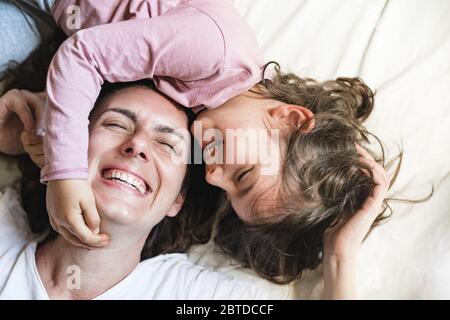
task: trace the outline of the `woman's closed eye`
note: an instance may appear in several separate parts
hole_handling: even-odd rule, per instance
[[[118,122],[108,122],[103,125],[106,127],[108,127],[120,130],[122,129],[125,130],[130,131],[130,130],[126,124]]]
[[[180,150],[180,142],[173,141],[169,140],[158,140],[157,143],[166,151],[176,156],[180,156],[181,151]]]
[[[175,151],[175,146],[172,144],[164,141],[160,141],[159,143],[164,146],[173,151]]]

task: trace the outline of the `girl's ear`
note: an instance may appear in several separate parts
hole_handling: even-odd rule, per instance
[[[283,127],[290,128],[300,129],[304,132],[309,132],[314,128],[315,122],[313,113],[309,109],[305,107],[296,105],[282,104],[270,110],[270,114],[273,120]]]
[[[183,195],[179,194],[177,197],[177,198],[171,207],[166,215],[166,216],[173,217],[174,217],[178,214],[182,207],[185,199]]]

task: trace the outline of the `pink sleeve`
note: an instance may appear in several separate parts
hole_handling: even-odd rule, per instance
[[[105,79],[110,82],[127,82],[147,78],[154,78],[158,88],[176,101],[188,107],[195,107],[201,104],[212,105],[226,97],[217,98],[220,90],[241,78],[247,81],[243,86],[251,86],[247,70],[239,70],[222,72],[224,60],[224,40],[221,31],[210,17],[189,6],[179,5],[165,15],[147,19],[138,19],[102,25],[79,31],[63,43],[52,61],[48,75],[47,84],[46,133],[44,141],[46,156],[46,163],[41,173],[41,181],[64,179],[87,179],[88,118]],[[211,88],[203,87],[211,82]]]
[[[145,19],[163,15],[168,11],[189,0],[95,0],[57,0],[52,9],[52,15],[60,28],[68,35],[72,35],[79,29],[84,29],[104,24],[135,19]]]

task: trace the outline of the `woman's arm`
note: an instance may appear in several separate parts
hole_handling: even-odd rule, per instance
[[[358,145],[356,147],[361,156],[360,160],[371,168],[373,175],[375,186],[372,195],[367,198],[362,208],[355,213],[348,221],[341,223],[327,230],[324,235],[323,259],[324,269],[324,299],[357,299],[357,260],[360,247],[362,242],[368,233],[373,223],[380,213],[383,201],[389,188],[390,182],[390,178],[382,166],[377,163],[369,153]]]

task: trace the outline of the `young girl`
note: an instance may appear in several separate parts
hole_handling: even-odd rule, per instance
[[[227,2],[185,1],[172,8],[160,2],[133,2],[124,8],[119,2],[111,2],[110,10],[96,8],[95,2],[80,2],[81,26],[91,28],[79,31],[62,45],[51,65],[47,84],[48,98],[46,145],[46,166],[41,177],[48,182],[48,211],[56,227],[62,226],[72,232],[71,241],[76,244],[100,245],[105,235],[98,235],[100,221],[95,209],[95,201],[84,179],[87,135],[87,116],[103,80],[125,81],[152,76],[160,90],[187,107],[209,107],[198,118],[204,130],[215,129],[224,133],[222,141],[203,141],[203,137],[197,137],[208,152],[220,146],[230,146],[224,131],[231,129],[262,129],[268,137],[273,128],[281,131],[281,139],[276,146],[280,151],[281,168],[273,175],[261,175],[262,163],[216,164],[208,166],[206,176],[208,181],[226,191],[232,207],[225,213],[215,241],[241,262],[272,281],[285,283],[300,277],[303,270],[317,267],[323,256],[323,237],[328,227],[351,219],[363,206],[364,201],[373,196],[378,182],[368,173],[375,164],[359,161],[361,152],[354,145],[358,142],[367,142],[367,132],[360,122],[368,117],[373,107],[373,93],[361,80],[342,78],[322,84],[277,71],[274,78],[260,82],[260,56],[252,32]],[[331,257],[341,257],[352,266],[356,258],[355,251],[347,246],[344,250],[331,250]],[[72,1],[57,3],[52,12],[62,27],[68,15],[64,10],[66,4],[79,3]],[[212,26],[216,32],[203,34],[203,29]],[[110,23],[130,16],[132,20],[116,23]],[[158,18],[138,19],[144,17],[163,13]],[[351,246],[359,243],[359,237],[347,243]],[[134,46],[122,45],[132,37]],[[109,24],[92,27],[100,22]]]

